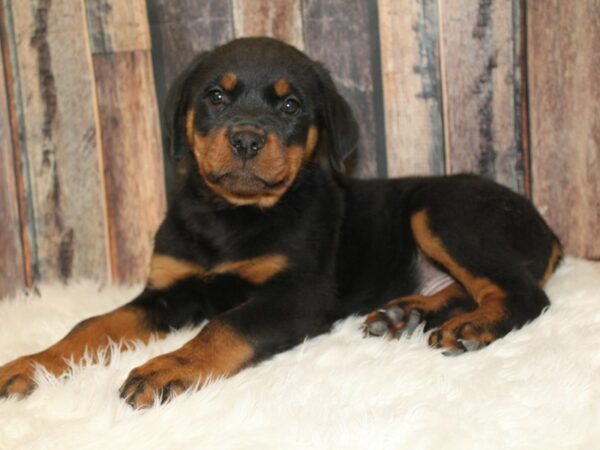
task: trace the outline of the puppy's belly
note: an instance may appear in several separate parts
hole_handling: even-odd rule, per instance
[[[456,281],[451,276],[437,268],[430,260],[419,251],[418,254],[416,263],[419,282],[417,289],[418,294],[426,296],[431,296]]]

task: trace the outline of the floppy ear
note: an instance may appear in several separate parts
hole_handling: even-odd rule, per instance
[[[170,153],[176,161],[181,160],[185,153],[186,143],[185,117],[193,99],[191,89],[194,80],[194,76],[199,68],[205,60],[209,52],[203,52],[196,57],[192,62],[175,80],[171,86],[167,95],[164,112],[165,121],[168,135],[168,140]]]
[[[316,63],[316,70],[319,81],[323,103],[322,108],[322,125],[328,133],[329,139],[328,145],[329,159],[331,165],[337,172],[344,173],[344,162],[357,148],[359,137],[359,128],[353,114],[350,106],[338,91],[329,72],[320,63]]]

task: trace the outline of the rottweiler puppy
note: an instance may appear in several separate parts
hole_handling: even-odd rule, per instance
[[[550,303],[542,288],[562,257],[561,244],[529,201],[504,187],[477,176],[416,177],[388,180],[359,180],[343,176],[344,160],[357,148],[358,128],[348,103],[340,96],[326,68],[292,47],[270,38],[243,38],[199,55],[170,91],[167,113],[173,154],[185,175],[171,199],[166,216],[155,236],[155,245],[146,287],[138,297],[114,311],[80,322],[64,339],[40,353],[22,357],[0,368],[0,396],[25,395],[32,391],[34,364],[40,364],[56,375],[67,370],[66,358],[80,359],[86,349],[92,351],[112,341],[148,340],[150,336],[208,319],[208,324],[182,348],[151,360],[132,371],[120,389],[121,397],[136,408],[170,397],[209,377],[228,376],[329,329],[334,322],[351,314],[368,314],[364,327],[366,335],[393,336],[411,332],[421,323],[432,329],[428,344],[451,355],[481,348],[538,316]]]

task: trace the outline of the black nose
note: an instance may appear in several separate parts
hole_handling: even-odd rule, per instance
[[[242,130],[240,131],[232,132],[229,136],[229,141],[234,153],[244,160],[249,160],[256,156],[260,150],[265,146],[265,139],[263,135],[255,131],[247,130]]]

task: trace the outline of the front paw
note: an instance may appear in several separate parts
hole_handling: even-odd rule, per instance
[[[172,354],[167,354],[152,359],[143,365],[132,370],[120,389],[120,396],[130,405],[135,408],[150,407],[156,399],[162,403],[170,398],[179,394],[201,379],[201,371],[193,367],[189,359]]]
[[[0,398],[5,398],[10,396],[14,396],[18,398],[22,398],[30,394],[36,387],[34,380],[35,364],[37,361],[30,356],[25,356],[8,363],[0,368]]]

